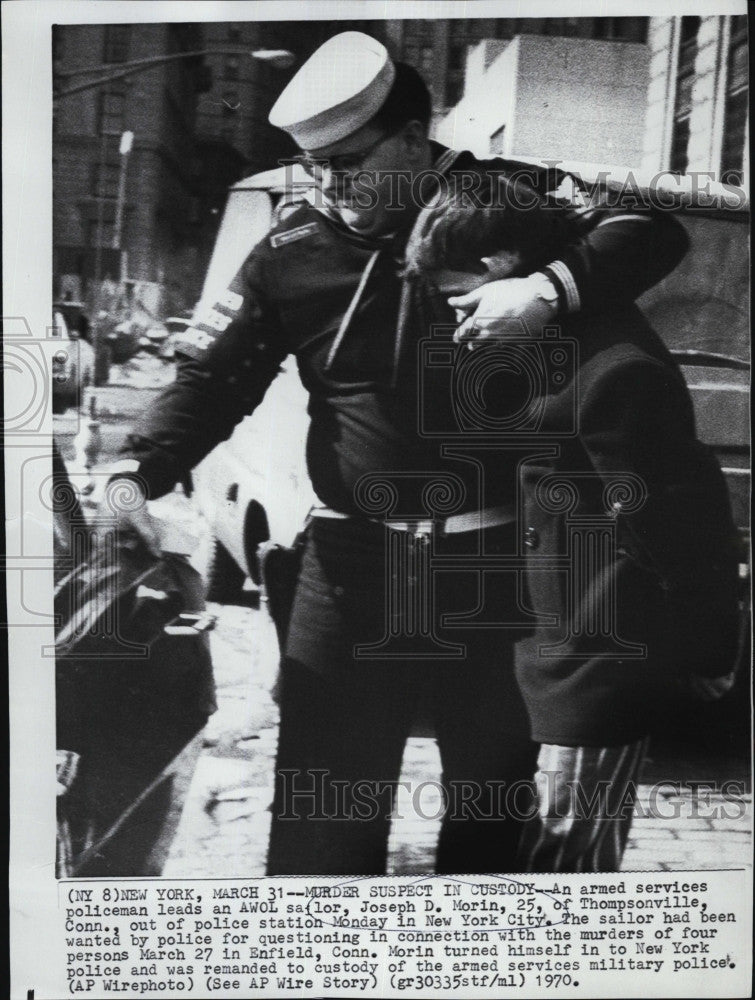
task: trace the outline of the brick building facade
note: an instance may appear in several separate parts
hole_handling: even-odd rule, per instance
[[[82,299],[92,308],[98,303],[112,310],[120,297],[130,308],[141,305],[157,319],[191,307],[198,299],[229,186],[243,176],[273,167],[295,150],[289,138],[266,122],[269,109],[296,68],[329,36],[354,27],[382,37],[384,22],[224,22],[156,24],[68,25],[53,28],[53,252],[54,296]],[[138,68],[133,74],[69,95],[62,93],[85,81],[117,75],[127,63],[198,51],[198,56]],[[126,163],[121,235],[114,248],[123,157],[119,152],[120,138],[126,130],[134,133],[133,148]],[[288,50],[295,58],[288,71],[251,56],[256,50]],[[98,300],[97,290],[105,282],[104,302]]]
[[[123,276],[148,313],[183,307],[185,296],[179,275],[198,275],[200,260],[196,228],[195,123],[197,93],[208,80],[200,58],[182,58],[55,100],[53,126],[53,225],[55,292],[92,300],[97,278],[117,283]],[[57,93],[89,79],[117,76],[121,63],[201,49],[201,34],[190,24],[124,25],[75,25],[54,29],[54,77]],[[120,246],[114,247],[121,170],[126,170]],[[133,147],[127,161],[119,152],[121,137],[126,130],[134,133]],[[99,73],[78,73],[96,67]]]

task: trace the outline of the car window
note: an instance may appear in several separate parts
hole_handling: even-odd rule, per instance
[[[268,191],[256,190],[231,189],[208,269],[201,297],[201,303],[212,304],[225,289],[253,247],[263,238],[270,228],[272,219],[272,199]]]

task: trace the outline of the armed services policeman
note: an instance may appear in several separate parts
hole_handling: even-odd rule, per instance
[[[484,599],[497,601],[512,628],[463,627],[483,600],[475,572],[422,574],[428,548],[449,558],[516,551],[516,526],[511,520],[514,471],[441,453],[437,438],[424,435],[422,407],[437,405],[423,389],[419,344],[429,332],[413,319],[412,294],[402,275],[402,249],[419,209],[439,186],[503,173],[543,195],[565,188],[561,172],[500,159],[482,161],[429,140],[430,97],[414,69],[391,60],[381,43],[356,31],[326,41],[290,82],[270,113],[270,122],[291,134],[315,183],[314,195],[257,245],[213,309],[197,318],[180,348],[177,377],[131,432],[115,473],[140,483],[148,499],[165,494],[259,404],[286,354],[295,353],[309,400],[308,468],[320,504],[309,524],[282,663],[281,714],[268,874],[379,874],[385,870],[389,822],[405,743],[420,707],[431,716],[442,760],[446,805],[436,863],[438,872],[512,871],[520,828],[502,791],[533,778],[537,753],[512,671],[512,643],[521,632],[514,586],[501,579]],[[682,230],[668,218],[595,204],[563,207],[553,194],[554,215],[572,234],[558,260],[544,260],[534,273],[491,282],[464,299],[466,337],[528,326],[536,329],[559,315],[632,300],[675,266],[686,248]],[[154,537],[145,509],[121,517],[148,537]],[[438,502],[430,525],[417,518],[430,488]],[[415,789],[414,808],[426,809]],[[415,591],[428,584],[418,604]],[[427,617],[422,629],[412,615]]]

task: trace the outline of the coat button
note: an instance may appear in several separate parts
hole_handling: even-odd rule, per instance
[[[534,527],[528,527],[525,532],[524,537],[524,545],[529,548],[536,549],[539,545],[540,539],[538,533]]]

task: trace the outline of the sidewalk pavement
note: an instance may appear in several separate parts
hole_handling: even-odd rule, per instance
[[[218,626],[212,637],[219,707],[205,731],[204,744],[164,873],[168,877],[203,877],[258,876],[264,874],[277,736],[277,709],[270,695],[277,669],[277,643],[265,608],[217,607]],[[638,798],[645,813],[653,806],[653,815],[636,817],[622,867],[626,871],[669,871],[751,867],[751,833],[752,803],[748,761],[688,748],[651,746]],[[419,802],[422,815],[413,807],[408,791],[401,790],[389,845],[389,874],[432,873],[434,851],[440,824],[440,760],[434,738],[415,738],[408,740],[401,778],[415,789],[425,781]],[[709,782],[719,789],[724,781],[741,782],[745,794],[725,799],[719,791],[694,790],[688,782]]]

